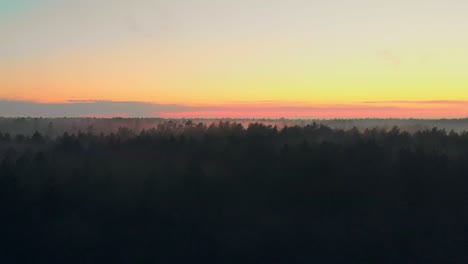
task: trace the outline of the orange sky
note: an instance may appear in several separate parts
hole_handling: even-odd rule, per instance
[[[82,100],[131,101],[208,107],[225,110],[201,110],[193,112],[160,113],[167,116],[236,116],[248,114],[253,117],[274,116],[294,117],[317,116],[329,118],[367,116],[392,117],[441,117],[466,116],[467,105],[452,102],[459,100],[468,100],[468,35],[462,33],[468,31],[468,2],[455,0],[441,1],[429,0],[422,3],[397,0],[383,4],[368,0],[339,1],[335,0],[324,2],[296,0],[288,1],[221,1],[215,4],[211,1],[155,1],[143,0],[136,3],[120,0],[87,1],[21,0],[16,4],[0,2],[0,91],[0,99],[53,103]],[[274,109],[249,111],[249,106],[264,107],[257,102],[272,102]],[[231,110],[229,104],[240,102],[247,105],[244,109]],[[291,108],[288,112],[278,108],[285,105],[291,107],[306,106],[310,109]],[[335,105],[346,105],[352,107],[345,110],[335,109]],[[323,107],[334,110],[318,111],[313,107]],[[434,100],[444,100],[452,103],[434,103]]]

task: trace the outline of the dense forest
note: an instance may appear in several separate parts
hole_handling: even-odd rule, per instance
[[[34,133],[12,133],[5,124],[0,130],[0,263],[468,263],[468,133],[433,128],[410,132],[394,127],[390,129],[368,128],[335,129],[318,123],[277,127],[271,124],[253,123],[247,126],[234,122],[221,121],[208,125],[202,122],[176,122],[157,120],[158,125],[136,129],[122,126],[109,133],[97,133],[93,127],[58,133],[50,121],[42,121]],[[9,119],[2,122],[26,122]]]

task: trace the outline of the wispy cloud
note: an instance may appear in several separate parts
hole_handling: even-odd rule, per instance
[[[468,105],[468,101],[460,100],[418,100],[414,101],[408,100],[389,100],[385,101],[365,101],[361,103],[368,104],[418,104],[423,105],[421,104],[434,105],[434,104],[441,105]]]
[[[389,63],[395,67],[395,69],[398,69],[401,63],[401,58],[397,54],[390,50],[385,50],[378,53],[378,57],[382,59],[384,61],[388,63]]]

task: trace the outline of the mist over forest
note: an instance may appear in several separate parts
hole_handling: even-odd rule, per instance
[[[186,123],[205,126],[215,126],[222,122],[227,122],[239,124],[246,128],[251,124],[259,123],[272,126],[281,129],[287,126],[297,126],[302,127],[314,124],[323,125],[335,129],[342,129],[346,130],[356,128],[361,131],[368,129],[375,129],[388,131],[396,127],[403,131],[411,133],[436,128],[444,130],[448,133],[452,131],[457,133],[461,133],[468,130],[468,119],[374,119],[370,118],[366,119],[234,119],[230,118],[218,119],[175,119],[153,118],[23,118],[4,118],[0,117],[0,128],[3,133],[8,133],[12,135],[22,134],[29,137],[37,131],[45,136],[52,138],[59,136],[66,132],[70,134],[86,133],[101,134],[105,134],[118,133],[119,129],[131,130],[132,132],[137,134],[145,130],[157,129],[161,130],[168,129],[175,133],[180,133],[184,130]]]

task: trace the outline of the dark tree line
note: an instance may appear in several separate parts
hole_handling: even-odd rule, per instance
[[[447,132],[435,128],[410,134],[395,128],[389,131],[370,129],[363,131],[357,129],[339,130],[316,124],[282,128],[252,123],[246,130],[240,124],[224,122],[209,126],[188,121],[182,128],[169,122],[139,133],[122,126],[117,133],[98,135],[88,131],[51,138],[38,132],[30,136],[0,134],[0,263],[467,263],[468,256],[468,134]]]
[[[98,134],[103,133],[107,135],[113,133],[117,133],[120,127],[125,127],[139,134],[141,131],[150,129],[156,127],[171,127],[173,132],[179,132],[184,130],[187,122],[192,122],[192,124],[197,124],[201,123],[206,126],[223,122],[235,122],[241,124],[245,127],[256,122],[261,122],[262,124],[276,126],[281,129],[285,126],[298,126],[303,127],[314,123],[326,126],[335,129],[341,129],[348,130],[354,127],[358,127],[361,129],[371,129],[375,127],[388,131],[395,126],[399,127],[402,131],[406,131],[411,133],[435,127],[449,131],[461,132],[468,131],[468,118],[460,119],[377,119],[373,118],[355,119],[330,119],[326,120],[302,119],[232,119],[228,118],[222,119],[215,119],[203,118],[190,120],[182,119],[140,118],[69,118],[40,118],[26,117],[10,118],[0,117],[0,127],[2,132],[16,135],[21,134],[26,136],[30,136],[36,131],[40,132],[44,137],[54,138],[62,135],[66,132],[73,134],[77,134],[81,132]]]

